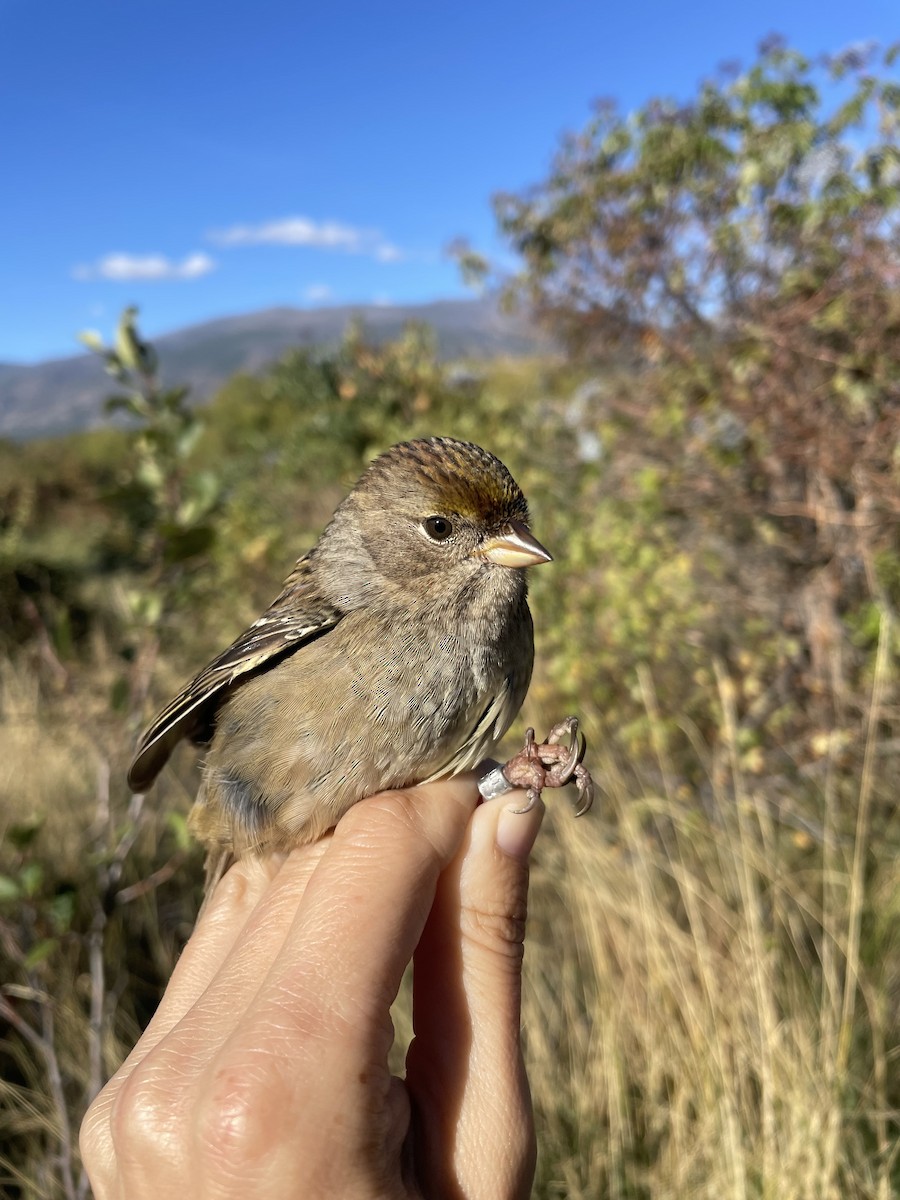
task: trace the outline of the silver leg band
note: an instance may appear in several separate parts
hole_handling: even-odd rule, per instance
[[[501,767],[497,767],[486,774],[477,784],[479,792],[484,800],[488,801],[504,795],[514,790],[514,786],[505,776]]]

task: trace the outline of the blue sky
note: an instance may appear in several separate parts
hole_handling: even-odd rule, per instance
[[[542,178],[561,132],[584,124],[594,97],[615,96],[629,109],[660,93],[685,98],[723,59],[751,60],[758,40],[775,30],[809,54],[871,37],[887,43],[900,36],[897,0],[757,0],[752,3],[577,0],[455,0],[335,0],[330,4],[260,0],[252,4],[200,0],[0,0],[0,216],[0,361],[32,361],[75,351],[74,333],[90,325],[108,333],[125,303],[140,305],[144,330],[151,335],[212,317],[284,304],[417,301],[465,293],[443,249],[456,235],[468,236],[478,248],[496,250],[489,196]]]

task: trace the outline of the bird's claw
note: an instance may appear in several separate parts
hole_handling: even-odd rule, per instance
[[[539,801],[543,787],[560,787],[572,781],[576,786],[578,797],[575,816],[584,815],[592,806],[594,795],[594,786],[589,771],[582,765],[586,747],[584,735],[579,731],[577,718],[569,717],[554,726],[543,743],[536,743],[533,728],[527,730],[523,749],[503,766],[502,773],[511,786],[526,789],[527,803],[515,812],[526,813]],[[567,737],[571,740],[567,746],[563,744],[562,739]]]

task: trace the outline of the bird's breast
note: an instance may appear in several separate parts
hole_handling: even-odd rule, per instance
[[[236,689],[223,706],[205,768],[205,807],[221,807],[224,827],[233,824],[235,843],[260,846],[289,845],[321,837],[355,801],[381,790],[406,785],[443,773],[498,689],[506,687],[510,668],[497,646],[450,631],[443,620],[429,626],[413,618],[380,621],[363,612],[348,615],[333,630]]]

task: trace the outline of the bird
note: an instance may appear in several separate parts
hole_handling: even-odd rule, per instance
[[[531,532],[526,498],[503,462],[471,442],[436,436],[398,443],[374,459],[337,509],[313,549],[299,559],[272,605],[163,709],[140,738],[127,777],[133,793],[146,793],[181,739],[206,748],[201,782],[188,825],[207,850],[207,897],[228,865],[243,854],[283,851],[321,838],[355,802],[375,793],[452,776],[472,768],[491,754],[518,714],[530,683],[534,657],[533,623],[527,600],[526,569],[553,559]]]

